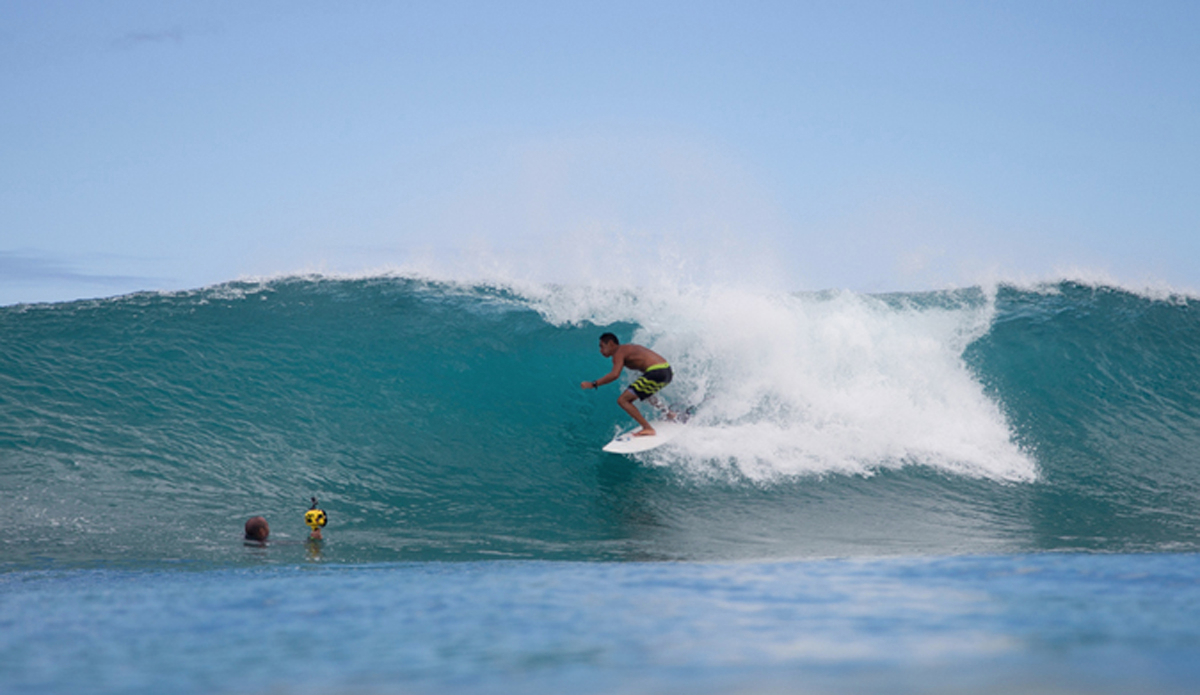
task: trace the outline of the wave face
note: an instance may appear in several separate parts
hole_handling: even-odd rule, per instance
[[[718,288],[617,289],[464,285],[407,278],[330,279],[317,277],[224,285],[192,292],[0,308],[0,542],[7,567],[125,563],[291,561],[307,558],[303,513],[314,494],[330,514],[322,557],[336,561],[525,558],[588,560],[723,560],[865,555],[985,553],[1073,549],[1104,551],[1197,550],[1200,534],[1200,312],[1193,302],[1075,284],[876,296],[845,293],[774,295]],[[604,454],[599,448],[630,420],[616,407],[617,386],[582,392],[578,384],[608,372],[596,340],[607,329],[668,356],[677,373],[667,399],[698,408],[686,436],[636,460]],[[243,548],[240,526],[259,513],[273,525],[267,549]]]

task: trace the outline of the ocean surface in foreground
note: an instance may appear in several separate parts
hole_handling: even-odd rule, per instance
[[[0,691],[40,693],[297,693],[1194,692],[1200,689],[1200,316],[1194,298],[1067,282],[876,296],[842,292],[778,295],[714,288],[610,289],[458,284],[403,277],[344,279],[308,277],[56,304],[0,308]],[[677,442],[633,459],[599,452],[625,419],[615,405],[616,387],[596,393],[577,386],[608,371],[595,340],[608,329],[669,356],[677,376],[666,395],[697,413]],[[330,513],[323,544],[308,544],[302,519],[311,495]],[[241,525],[251,515],[265,515],[273,530],[266,547],[243,545]]]
[[[539,561],[249,567],[214,570],[88,570],[0,574],[0,654],[6,691],[30,693],[442,693],[862,693],[1186,693],[1200,683],[1200,559],[1192,555],[1047,555],[748,563],[563,563]]]

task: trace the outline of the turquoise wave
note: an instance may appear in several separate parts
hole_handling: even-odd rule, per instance
[[[294,562],[313,558],[302,516],[314,495],[331,516],[319,557],[340,562],[446,559],[705,560],[1080,549],[1100,551],[1196,550],[1200,527],[1198,311],[1192,301],[1076,284],[881,296],[834,293],[765,297],[726,290],[472,286],[400,277],[340,279],[315,277],[229,284],[191,292],[0,308],[0,476],[3,567],[96,564]],[[583,392],[578,384],[608,371],[596,338],[607,330],[659,349],[677,368],[670,398],[699,407],[686,439],[636,460],[604,454],[601,447],[629,419],[614,405],[619,387]],[[252,514],[269,519],[273,538],[265,549],[243,546],[240,526]]]
[[[1196,546],[1200,503],[1200,363],[1195,352],[1200,343],[1200,307],[1183,297],[1147,298],[1118,289],[1062,283],[1037,293],[1004,288],[997,297],[997,316],[988,334],[970,346],[965,354],[991,395],[1004,406],[1016,436],[1040,463],[1041,476],[1029,504],[1031,526],[1044,539],[1038,547],[1080,547],[1098,550],[1125,549],[1193,550]]]

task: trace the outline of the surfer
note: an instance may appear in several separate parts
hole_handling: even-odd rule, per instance
[[[604,333],[599,340],[599,348],[602,355],[613,359],[613,368],[608,374],[594,381],[581,382],[581,389],[595,389],[599,386],[618,380],[625,366],[641,372],[642,376],[633,382],[618,398],[618,403],[642,428],[632,436],[653,436],[657,433],[634,404],[634,400],[645,400],[651,398],[671,381],[673,376],[671,368],[665,358],[646,347],[634,344],[621,345],[616,335],[612,333]]]

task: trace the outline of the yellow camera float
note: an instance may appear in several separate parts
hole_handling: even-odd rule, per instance
[[[321,540],[321,535],[320,528],[326,526],[328,518],[326,512],[318,508],[317,497],[311,497],[312,506],[305,514],[305,522],[312,530],[310,538],[316,540]]]

